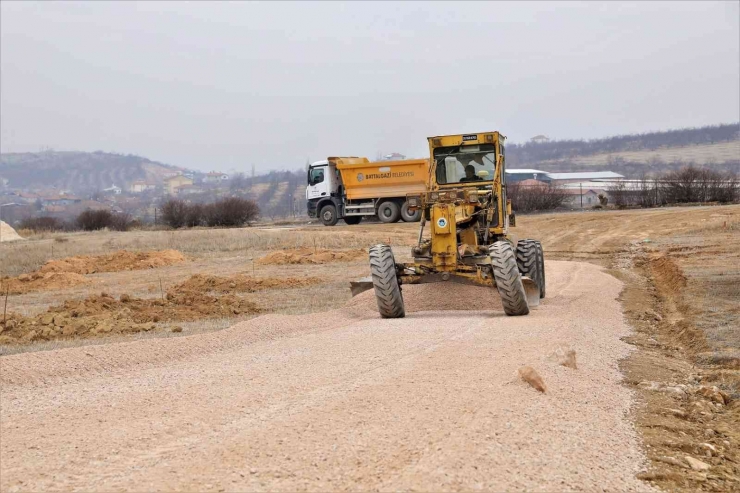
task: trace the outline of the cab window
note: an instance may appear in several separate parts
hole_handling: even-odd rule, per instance
[[[309,175],[309,184],[314,185],[318,184],[324,181],[324,168],[311,168]]]

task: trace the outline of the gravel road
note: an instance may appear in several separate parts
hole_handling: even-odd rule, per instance
[[[649,491],[649,487],[633,477],[643,465],[637,439],[626,414],[632,403],[631,393],[621,385],[617,363],[630,349],[619,338],[628,333],[617,298],[622,284],[595,266],[583,263],[548,262],[548,299],[528,317],[505,317],[493,290],[455,285],[408,286],[404,290],[408,314],[405,319],[383,320],[377,316],[372,292],[363,293],[342,310],[299,316],[263,316],[222,331],[179,338],[157,339],[6,356],[0,359],[0,490],[5,491],[74,490],[83,491],[135,490],[242,491],[410,490]],[[531,364],[544,379],[548,391],[543,395],[517,379],[517,368]],[[547,356],[562,344],[577,350],[578,370],[560,367]]]

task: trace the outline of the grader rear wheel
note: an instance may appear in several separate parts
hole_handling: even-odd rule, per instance
[[[538,241],[530,239],[525,239],[517,241],[516,254],[516,261],[520,272],[522,276],[526,276],[533,280],[539,288],[539,297],[544,299],[544,261],[542,255],[542,247]]]
[[[370,268],[378,306],[379,312],[382,318],[403,318],[405,315],[405,308],[400,286],[398,282],[394,257],[390,246],[381,244],[370,247]]]
[[[490,247],[493,274],[497,289],[501,297],[505,313],[510,316],[528,315],[529,311],[526,294],[521,277],[512,245],[506,241],[497,241]]]

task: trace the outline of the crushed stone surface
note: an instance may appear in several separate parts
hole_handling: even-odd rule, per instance
[[[264,256],[257,260],[257,264],[266,265],[307,264],[323,264],[333,262],[347,262],[367,258],[367,251],[363,249],[342,250],[338,250],[303,248],[297,249],[289,249],[272,252]]]
[[[107,491],[123,490],[254,491],[420,490],[549,491],[653,491],[635,477],[645,461],[627,414],[634,400],[631,391],[622,385],[617,363],[631,349],[619,339],[628,333],[617,299],[622,284],[592,264],[550,261],[547,266],[548,298],[527,317],[505,317],[492,289],[451,284],[404,286],[407,318],[388,320],[379,318],[372,291],[363,293],[341,310],[297,316],[265,315],[217,332],[4,356],[0,376],[0,490],[8,492],[54,490]],[[578,352],[578,370],[558,365],[547,356],[564,343]],[[517,369],[531,365],[547,385],[541,394],[519,379]]]

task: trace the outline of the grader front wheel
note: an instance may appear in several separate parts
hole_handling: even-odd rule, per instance
[[[379,311],[382,318],[403,318],[405,315],[405,309],[402,294],[398,282],[395,262],[391,248],[391,246],[381,244],[370,247],[370,268]]]
[[[490,250],[493,274],[497,289],[501,297],[505,313],[510,316],[528,315],[529,311],[526,293],[523,284],[512,245],[506,241],[498,241],[493,244]]]

